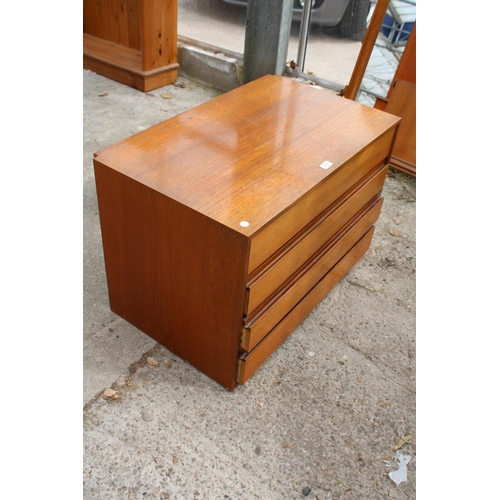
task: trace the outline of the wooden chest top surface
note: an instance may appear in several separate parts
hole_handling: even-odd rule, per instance
[[[99,151],[94,157],[97,161],[247,236],[251,236],[298,200],[311,189],[383,134],[397,125],[399,118],[337,96],[332,91],[309,86],[284,77],[268,75],[220,96],[190,110]],[[324,161],[333,163],[328,169],[319,168]],[[243,228],[240,221],[246,221],[250,224]]]

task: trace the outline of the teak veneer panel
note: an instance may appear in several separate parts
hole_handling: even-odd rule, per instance
[[[314,253],[326,243],[337,231],[372,199],[375,194],[381,191],[386,177],[387,167],[381,166],[370,173],[338,200],[333,205],[293,238],[273,256],[255,276],[249,276],[248,291],[248,299],[246,309],[248,315],[285,281],[298,268]]]
[[[110,303],[113,311],[224,386],[230,389],[235,387],[242,308],[244,297],[244,272],[248,251],[247,239],[203,215],[100,163],[98,154],[95,160],[95,173]]]
[[[317,215],[333,201],[328,189],[321,190],[321,184],[334,189],[341,185],[339,196],[351,185],[350,172],[351,163],[362,163],[365,148],[371,153],[365,160],[376,162],[363,167],[364,175],[386,157],[400,119],[342,98],[327,90],[315,90],[284,77],[266,76],[220,96],[128,138],[99,152],[100,162],[110,161],[120,172],[254,240],[258,232],[290,210],[311,191],[321,191],[320,209],[311,208]],[[327,171],[318,167],[326,160],[333,163]],[[239,226],[241,221],[250,222],[248,227]],[[333,179],[333,175],[339,168],[339,175]],[[373,159],[372,148],[378,152]]]
[[[378,214],[376,205],[387,169],[386,165],[400,118],[344,99],[327,90],[317,90],[284,77],[265,76],[95,153],[94,168],[111,309],[229,390],[248,378],[270,353],[292,330],[315,306],[314,301],[344,275],[366,248],[374,228],[367,228]],[[317,231],[316,216],[333,213],[336,207],[338,220],[325,225],[315,242],[302,248],[272,286],[279,291],[291,281],[296,285],[280,306],[279,316],[286,315],[269,334],[261,330],[262,341],[240,363],[242,326],[244,325],[249,277],[262,263],[299,239],[300,230]],[[319,168],[325,160],[332,163],[330,169]],[[272,298],[264,298],[262,303],[268,304]]]
[[[385,160],[388,150],[393,142],[394,130],[390,130],[377,141],[344,163],[337,166],[339,171],[335,175],[326,178],[303,197],[300,203],[293,206],[274,223],[270,224],[252,239],[251,251],[249,265],[249,272],[252,272],[287,241],[308,222],[324,210],[332,200],[341,196],[373,168],[373,166]]]
[[[352,267],[368,250],[374,231],[373,226],[361,239],[324,277],[291,311],[249,354],[243,356],[240,361],[238,371],[238,382],[243,385],[278,347],[302,322],[314,308],[349,271]]]
[[[252,350],[276,325],[316,284],[353,246],[370,228],[379,217],[383,199],[378,196],[362,214],[358,214],[331,242],[298,271],[292,278],[288,280],[271,296],[267,302],[252,315],[245,319],[240,347],[247,352]]]

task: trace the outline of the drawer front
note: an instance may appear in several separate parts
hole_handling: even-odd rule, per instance
[[[248,273],[251,273],[309,223],[375,167],[386,159],[389,154],[395,130],[390,130],[381,136],[373,143],[339,168],[278,217],[272,221],[252,238],[250,252]]]
[[[329,292],[349,271],[352,267],[368,250],[373,234],[373,226],[356,244],[291,311],[250,353],[244,355],[240,358],[238,370],[238,384],[244,384],[277,348],[302,322],[316,306]]]
[[[359,213],[329,242],[285,283],[252,315],[247,317],[244,322],[241,341],[241,348],[245,351],[251,351],[279,322],[321,279],[360,239],[378,219],[382,205],[383,199],[379,198],[373,201]]]
[[[375,196],[382,190],[388,167],[382,166],[364,178],[343,196],[288,243],[250,277],[247,287],[247,299],[245,309],[245,314],[249,315],[272,294],[312,256],[346,224]]]

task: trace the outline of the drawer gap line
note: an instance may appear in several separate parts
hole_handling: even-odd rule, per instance
[[[262,275],[266,273],[268,268],[272,264],[276,264],[286,257],[294,248],[312,232],[320,226],[336,211],[340,209],[343,205],[349,201],[352,195],[362,187],[367,184],[381,172],[386,166],[386,162],[382,162],[373,169],[361,179],[345,193],[335,201],[294,236],[291,240],[281,247],[272,255],[248,276],[247,288],[251,287],[260,279]]]
[[[254,323],[274,305],[278,302],[284,293],[307,273],[315,264],[318,261],[336,245],[380,200],[383,200],[378,192],[370,201],[358,214],[341,228],[338,232],[288,279],[267,299],[262,303],[249,315],[244,316],[244,321],[243,326],[250,329]],[[345,255],[338,260],[340,261]]]

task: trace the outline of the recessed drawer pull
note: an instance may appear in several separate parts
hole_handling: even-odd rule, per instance
[[[314,308],[349,271],[364,254],[368,250],[373,234],[372,227],[365,236],[342,259],[339,263],[330,270],[323,278],[251,352],[241,356],[238,366],[238,383],[244,384],[278,347],[308,315]]]
[[[347,227],[315,255],[288,280],[260,307],[251,315],[245,318],[243,332],[240,347],[245,351],[251,351],[275,326],[323,277],[355,245],[377,220],[382,206],[383,198],[378,198],[372,202],[346,226]]]
[[[331,172],[327,178],[308,193],[298,203],[291,205],[289,209],[262,229],[252,238],[250,252],[248,273],[251,273],[331,204],[345,193],[376,166],[385,161],[393,140],[393,131],[387,131],[374,143],[369,145],[346,163],[336,170],[328,170],[324,172]]]
[[[349,196],[340,203],[333,205],[332,209],[290,242],[285,248],[267,262],[257,275],[251,278],[247,286],[248,294],[245,313],[249,315],[279,287],[285,281],[365,206],[374,196],[378,195],[382,189],[388,167],[381,166],[364,179],[362,184]]]

